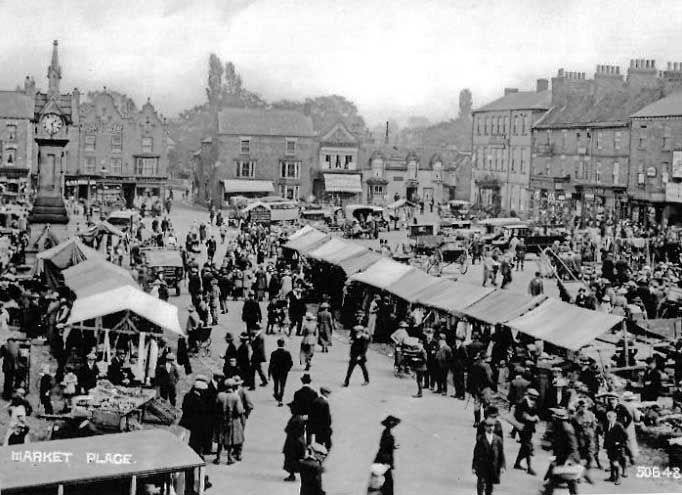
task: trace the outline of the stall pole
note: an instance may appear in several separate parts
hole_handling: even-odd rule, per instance
[[[57,488],[57,495],[64,495],[64,486],[63,484],[59,484]]]
[[[199,469],[198,491],[198,495],[204,495],[205,483],[205,466],[200,466]]]
[[[621,323],[622,328],[622,332],[624,343],[625,366],[629,366],[630,365],[629,360],[629,344],[628,339],[627,324],[625,319],[623,319]]]
[[[136,495],[137,483],[137,476],[133,474],[130,480],[130,489],[129,491],[130,495]]]

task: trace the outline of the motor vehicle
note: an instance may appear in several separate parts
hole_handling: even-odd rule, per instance
[[[329,227],[333,222],[334,218],[332,214],[329,210],[319,207],[317,208],[311,208],[305,209],[299,213],[299,218],[302,224],[323,224]]]
[[[389,223],[385,215],[384,208],[378,206],[354,204],[355,205],[346,205],[344,212],[346,221],[358,220],[361,224],[365,223],[370,215],[373,217],[380,230],[384,229],[389,230]]]
[[[132,231],[136,225],[140,222],[141,218],[140,214],[136,210],[128,209],[123,210],[117,210],[112,212],[106,219],[106,221],[122,230],[127,230]]]
[[[266,196],[268,197],[259,198],[255,200],[266,204],[271,210],[271,221],[276,223],[279,222],[293,222],[297,220],[299,216],[299,203],[293,200],[289,200],[276,196]]]
[[[184,267],[183,254],[180,249],[154,248],[143,248],[140,252],[143,264],[150,269],[150,273],[152,280],[156,278],[159,273],[163,273],[164,279],[169,287],[174,287],[176,292],[176,296],[180,296],[181,292],[180,283],[184,278]]]
[[[538,234],[532,227],[527,224],[521,223],[503,226],[498,234],[490,243],[494,246],[498,247],[503,250],[508,249],[512,238],[523,239],[527,252],[538,253],[551,246],[557,241],[562,242],[566,239],[566,235],[561,233],[553,234]]]
[[[158,429],[47,441],[20,445],[0,447],[0,472],[2,476],[1,495],[64,495],[170,493],[193,493],[204,494],[205,463],[186,443],[169,431]],[[194,490],[185,491],[186,485],[195,484]]]
[[[450,200],[447,204],[447,208],[444,216],[448,216],[452,217],[456,219],[465,219],[469,218],[471,203],[467,201],[457,200]]]

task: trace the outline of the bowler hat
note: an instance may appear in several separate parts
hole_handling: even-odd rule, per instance
[[[306,384],[310,384],[312,381],[310,374],[306,373],[302,375],[300,379],[302,383]]]

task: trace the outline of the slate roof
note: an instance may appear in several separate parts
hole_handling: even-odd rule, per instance
[[[69,94],[61,94],[57,100],[57,104],[63,113],[64,115],[71,116],[72,114],[72,96]],[[44,93],[37,93],[35,99],[35,105],[34,110],[35,114],[39,114],[49,101],[48,95]]]
[[[533,126],[539,128],[576,126],[580,124],[604,124],[608,122],[626,122],[630,115],[655,101],[660,97],[659,89],[643,89],[635,93],[625,90],[607,93],[597,101],[593,95],[569,95],[564,106],[554,107]]]
[[[14,91],[0,91],[0,117],[7,118],[29,119],[33,119],[34,115],[34,104],[33,99],[23,93]]]
[[[300,112],[289,110],[261,109],[228,108],[221,111],[218,118],[218,130],[219,134],[254,136],[270,136],[311,137],[315,135],[311,118]]]
[[[666,116],[678,116],[682,115],[682,93],[677,92],[652,103],[631,114],[631,118],[663,117]]]
[[[526,110],[546,110],[550,108],[552,96],[550,90],[540,91],[542,92],[529,91],[525,91],[510,93],[482,107],[475,110],[474,113],[480,112],[493,111]]]

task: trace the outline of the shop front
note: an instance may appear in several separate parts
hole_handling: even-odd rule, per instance
[[[343,173],[324,173],[322,176],[323,180],[317,182],[318,188],[315,193],[315,197],[336,205],[342,205],[360,202],[362,191],[361,175],[358,173],[349,174]],[[322,187],[321,191],[319,188],[320,184]]]
[[[388,184],[388,180],[382,177],[369,177],[367,180],[367,200],[368,204],[379,205],[385,204],[388,200],[388,192],[387,188]]]
[[[475,179],[476,193],[474,200],[474,206],[494,216],[498,215],[502,207],[501,184],[498,178],[491,176]]]

